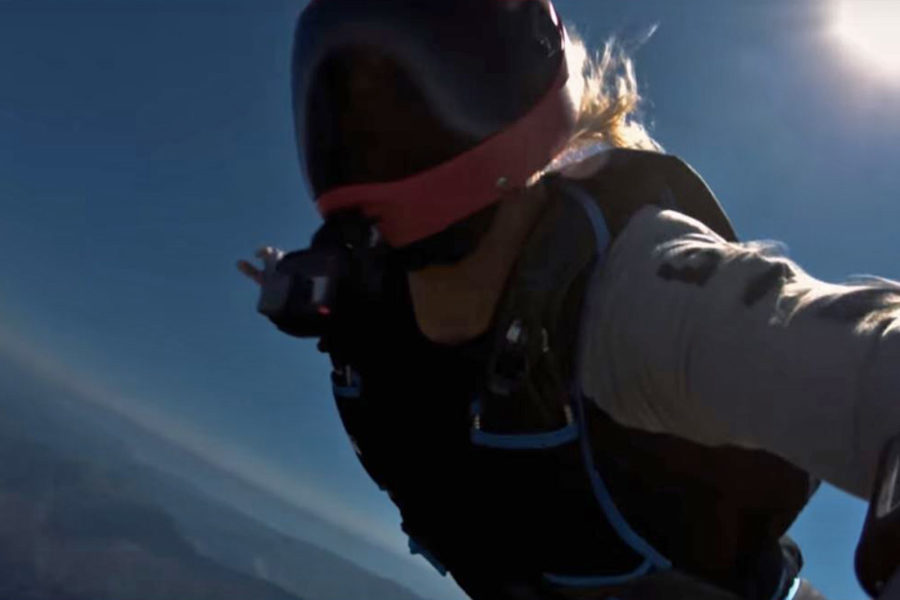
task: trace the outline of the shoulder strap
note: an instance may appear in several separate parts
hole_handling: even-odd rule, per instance
[[[705,182],[687,163],[675,156],[647,151],[624,149],[613,149],[602,153],[602,159],[596,173],[585,179],[571,179],[567,180],[582,187],[594,197],[604,214],[608,226],[614,237],[620,232],[633,214],[646,205],[653,204],[679,211],[704,223],[728,241],[736,241],[737,237],[732,225],[715,196]]]
[[[477,424],[485,429],[521,429],[533,431],[546,431],[565,426],[571,419],[567,413],[566,382],[569,376],[562,366],[564,362],[556,354],[564,345],[558,336],[557,322],[573,283],[588,267],[595,253],[592,229],[581,208],[553,187],[548,187],[550,196],[511,273],[497,313],[492,354],[488,362],[482,420]],[[518,423],[508,422],[507,415],[517,415]],[[548,406],[548,398],[558,398],[559,402]]]
[[[605,223],[613,239],[640,208],[652,204],[677,210],[702,221],[728,240],[736,239],[732,226],[715,197],[697,173],[677,157],[654,152],[603,148],[591,157],[601,159],[596,173],[587,179],[570,179],[558,173],[548,174],[542,182],[550,196],[548,204],[531,234],[512,272],[497,314],[493,347],[486,374],[486,398],[476,405],[476,426],[488,428],[487,421],[502,429],[552,429],[566,425],[566,401],[548,407],[547,396],[566,398],[569,362],[553,353],[556,348],[566,353],[574,347],[563,348],[555,335],[564,303],[577,278],[587,270],[597,250],[596,244],[609,242],[596,240],[590,219],[586,219],[584,210],[598,210],[597,220]],[[542,366],[537,390],[532,376],[538,363]],[[516,423],[508,422],[506,416],[515,414],[523,419]],[[574,200],[575,195],[590,198],[587,203]]]

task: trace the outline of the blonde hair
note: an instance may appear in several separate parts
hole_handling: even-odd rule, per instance
[[[569,86],[578,110],[576,129],[567,149],[575,149],[598,142],[603,142],[616,147],[662,151],[662,147],[649,133],[640,119],[639,109],[642,99],[639,93],[633,61],[619,44],[613,39],[607,40],[602,51],[590,56],[582,39],[571,28],[567,28],[568,41],[566,50],[570,79]]]

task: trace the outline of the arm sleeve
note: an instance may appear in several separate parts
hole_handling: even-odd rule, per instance
[[[768,245],[728,243],[700,222],[676,212],[648,206],[637,213],[612,246],[605,265],[590,282],[580,374],[584,391],[603,411],[625,426],[672,434],[706,445],[735,445],[769,451],[855,495],[868,499],[880,449],[900,428],[900,285],[883,279],[844,285],[828,284],[811,277]]]

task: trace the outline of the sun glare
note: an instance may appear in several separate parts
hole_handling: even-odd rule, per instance
[[[836,33],[846,46],[875,71],[879,72],[900,84],[900,0],[836,0],[834,28]]]

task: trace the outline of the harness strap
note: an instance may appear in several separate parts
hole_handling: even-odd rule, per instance
[[[588,366],[585,361],[587,337],[580,334],[576,348],[575,372],[570,385],[570,392],[576,407],[576,419],[580,432],[580,442],[584,464],[596,499],[613,528],[625,544],[644,558],[644,563],[630,573],[611,577],[568,578],[568,585],[587,586],[615,585],[646,575],[655,569],[662,570],[671,568],[671,562],[655,549],[630,526],[616,506],[595,464],[587,423],[584,394],[581,388],[580,375]],[[594,234],[595,250],[593,269],[594,276],[599,273],[605,263],[606,255],[612,239],[602,214],[593,198],[571,181],[563,180],[563,187],[570,197],[577,201],[588,217]],[[596,287],[588,285],[582,308],[580,332],[586,327],[590,308],[596,299]],[[548,576],[560,581],[558,576]]]

